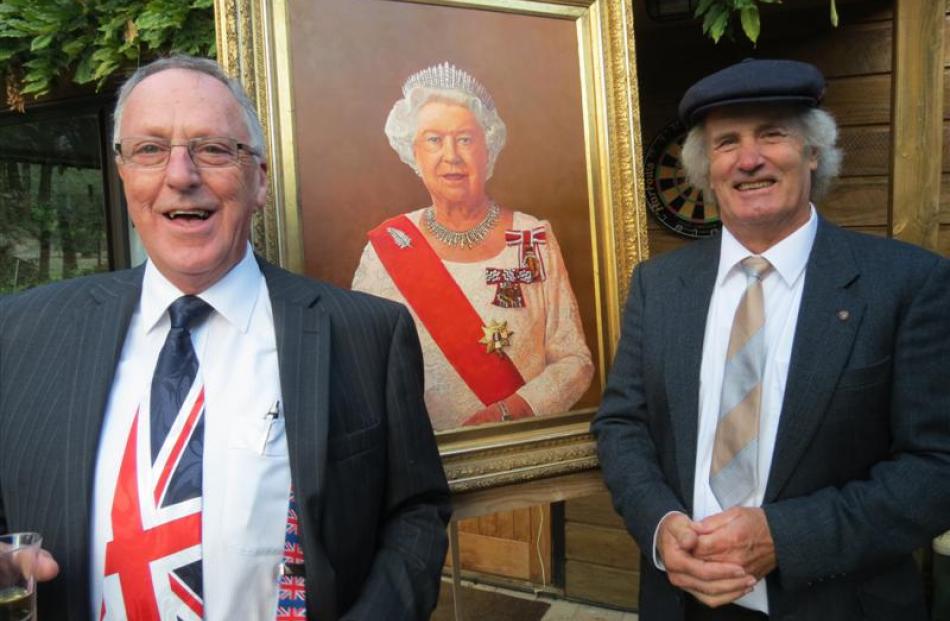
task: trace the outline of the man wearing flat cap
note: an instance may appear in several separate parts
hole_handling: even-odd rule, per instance
[[[815,66],[793,61],[747,60],[700,80],[684,95],[678,112],[691,129],[682,154],[689,179],[718,204],[723,224],[722,236],[698,242],[639,265],[633,274],[620,343],[600,410],[592,425],[604,474],[616,508],[642,549],[640,621],[780,619],[806,621],[927,620],[923,586],[911,553],[950,525],[950,261],[908,244],[842,230],[823,219],[815,209],[840,165],[835,120],[819,107],[825,81]]]

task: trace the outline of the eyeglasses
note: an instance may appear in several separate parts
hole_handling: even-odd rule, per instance
[[[194,138],[185,142],[172,142],[166,139],[150,137],[127,137],[114,144],[115,152],[123,163],[141,168],[162,168],[168,163],[172,147],[185,146],[191,158],[197,168],[219,168],[239,164],[242,152],[255,156],[260,154],[247,145],[226,137],[210,137]]]

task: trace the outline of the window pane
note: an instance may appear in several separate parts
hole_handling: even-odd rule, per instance
[[[0,294],[16,291],[48,282],[109,269],[109,261],[98,116],[91,114],[38,119],[25,116],[23,121],[0,125]]]

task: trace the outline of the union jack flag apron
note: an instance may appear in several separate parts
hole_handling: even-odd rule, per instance
[[[203,431],[204,393],[199,388],[187,408],[188,414],[175,422],[153,465],[149,463],[148,418],[136,413],[121,463],[112,509],[113,538],[106,547],[101,620],[161,621],[165,620],[200,621],[203,617],[201,558],[201,495],[182,497],[180,482],[188,475],[182,455],[191,450],[189,441]]]

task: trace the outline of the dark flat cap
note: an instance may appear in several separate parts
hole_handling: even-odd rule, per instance
[[[825,80],[820,71],[813,65],[799,61],[783,60],[746,59],[740,62],[701,79],[688,89],[680,102],[678,110],[680,118],[685,125],[691,126],[700,120],[712,109],[724,106],[748,103],[796,103],[812,107],[819,105],[825,90]]]

